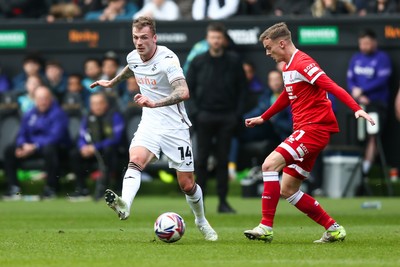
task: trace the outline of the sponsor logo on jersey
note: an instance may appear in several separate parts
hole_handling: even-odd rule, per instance
[[[316,63],[311,63],[311,64],[307,66],[304,70],[304,72],[308,74],[309,77],[310,75],[310,77],[314,75],[316,72],[320,70],[316,65]]]
[[[138,84],[149,85],[157,85],[157,81],[154,79],[153,79],[146,77],[137,77],[136,81],[137,81]]]

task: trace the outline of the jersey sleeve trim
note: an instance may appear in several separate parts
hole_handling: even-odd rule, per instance
[[[326,72],[322,71],[318,73],[310,82],[312,84],[314,84],[315,80],[319,78],[317,77],[319,77],[323,74],[326,74],[324,73]]]

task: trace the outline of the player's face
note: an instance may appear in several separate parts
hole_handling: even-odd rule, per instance
[[[281,44],[279,43],[284,41],[265,39],[263,41],[263,45],[265,49],[266,53],[266,55],[270,57],[277,62],[284,61],[284,49],[283,51]]]
[[[133,42],[137,51],[141,58],[145,61],[149,59],[153,56],[156,49],[156,45],[157,37],[156,35],[152,33],[149,27],[144,27],[140,29],[139,29],[135,27],[132,30],[133,38]]]

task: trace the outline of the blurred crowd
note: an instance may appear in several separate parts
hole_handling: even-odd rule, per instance
[[[58,20],[71,21],[81,19],[86,20],[109,21],[129,19],[144,15],[153,17],[157,20],[177,20],[181,19],[196,20],[216,20],[244,16],[301,16],[324,17],[334,16],[340,14],[346,14],[355,16],[382,15],[400,13],[400,0],[394,0],[270,0],[146,0],[22,0],[0,0],[0,19],[41,19],[50,23]]]

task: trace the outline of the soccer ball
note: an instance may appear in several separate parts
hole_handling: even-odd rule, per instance
[[[165,212],[158,217],[155,222],[154,227],[154,231],[157,237],[162,241],[168,243],[172,243],[180,240],[183,235],[185,231],[185,223],[182,217],[176,213],[172,212]]]

